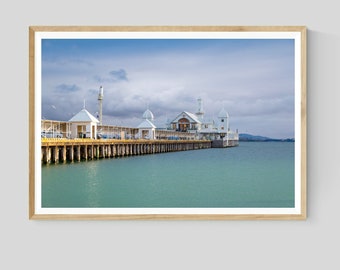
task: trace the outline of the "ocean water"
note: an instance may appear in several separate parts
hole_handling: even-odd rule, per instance
[[[96,160],[73,163],[42,166],[42,207],[74,207],[78,208],[85,207],[145,207],[169,207],[173,208],[182,207],[218,208],[223,207],[267,207],[294,207],[294,143],[288,142],[240,142],[239,147],[219,149],[210,149],[127,157]]]

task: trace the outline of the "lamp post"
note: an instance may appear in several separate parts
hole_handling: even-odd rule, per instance
[[[102,109],[103,93],[103,88],[104,87],[100,86],[98,97],[99,107],[99,125],[102,125]]]

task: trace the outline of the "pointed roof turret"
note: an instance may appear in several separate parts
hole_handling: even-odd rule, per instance
[[[219,111],[218,118],[229,118],[229,114],[228,113],[224,108],[224,106],[220,112]]]

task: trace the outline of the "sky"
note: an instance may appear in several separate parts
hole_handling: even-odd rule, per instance
[[[183,111],[195,113],[198,109],[198,98],[203,99],[204,120],[217,120],[217,115],[223,107],[228,111],[231,130],[238,129],[239,133],[247,133],[275,138],[294,138],[294,39],[152,39],[47,39],[42,39],[42,51],[41,55],[42,65],[42,119],[66,121],[85,107],[94,116],[98,115],[98,96],[100,85],[104,88],[103,109],[103,124],[137,127],[142,121],[143,112],[148,108],[154,113],[156,127],[164,127],[167,120],[172,120]]]

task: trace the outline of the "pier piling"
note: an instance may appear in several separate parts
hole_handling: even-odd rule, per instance
[[[41,160],[43,164],[47,164],[63,162],[69,162],[107,158],[121,157],[138,155],[153,154],[180,151],[185,151],[211,148],[212,144],[209,140],[182,140],[177,141],[171,140],[106,140],[84,139],[48,139],[44,138],[41,142]]]

